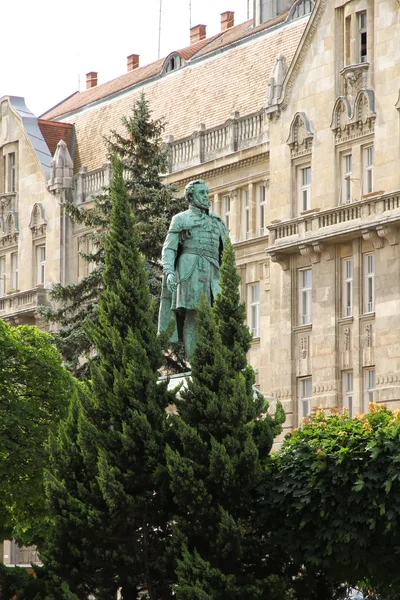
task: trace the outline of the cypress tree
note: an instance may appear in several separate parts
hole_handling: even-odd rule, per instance
[[[282,599],[283,588],[270,562],[265,559],[264,544],[256,525],[257,508],[260,498],[257,491],[273,439],[280,431],[284,416],[280,405],[274,418],[267,414],[267,403],[261,395],[254,392],[254,371],[247,365],[246,356],[251,337],[244,323],[245,312],[239,301],[238,278],[235,267],[233,248],[227,240],[221,272],[221,292],[213,308],[209,307],[204,296],[199,306],[197,318],[198,341],[192,362],[192,377],[178,404],[179,415],[174,416],[173,423],[178,442],[176,449],[167,447],[167,461],[176,508],[174,520],[174,545],[178,548],[176,597],[180,600],[220,600],[228,598],[245,600],[259,598]]]
[[[157,337],[153,303],[151,303],[144,260],[139,250],[140,238],[124,180],[122,162],[115,157],[113,182],[111,187],[112,207],[110,226],[105,245],[104,290],[100,293],[98,319],[85,324],[88,337],[98,353],[98,361],[90,364],[91,380],[80,400],[78,412],[67,425],[68,435],[64,433],[52,444],[53,470],[47,477],[47,489],[50,506],[55,516],[55,534],[48,547],[47,558],[55,573],[66,579],[72,590],[81,599],[90,591],[98,598],[111,598],[119,587],[124,599],[148,598],[152,600],[170,597],[168,560],[165,547],[170,535],[170,495],[165,464],[165,441],[168,430],[166,409],[170,396],[165,385],[158,383],[158,370],[162,364],[165,336]],[[67,448],[72,442],[73,453],[69,457]]]
[[[162,120],[153,120],[147,101],[143,93],[134,104],[131,115],[122,119],[124,133],[113,131],[105,140],[109,156],[117,155],[124,164],[125,181],[131,207],[135,213],[139,235],[139,247],[145,258],[151,296],[158,301],[161,289],[162,270],[160,264],[161,250],[172,215],[187,208],[184,198],[174,198],[175,186],[164,183],[163,175],[168,172],[168,155],[163,142],[164,124]],[[71,201],[65,204],[66,211],[73,221],[90,229],[95,249],[89,253],[80,252],[83,259],[94,266],[93,271],[77,283],[68,285],[56,284],[49,294],[56,307],[41,307],[40,312],[47,321],[60,325],[59,330],[53,334],[56,346],[63,356],[66,367],[78,377],[88,376],[87,363],[81,357],[90,354],[91,342],[83,324],[87,321],[97,322],[98,295],[103,288],[103,275],[105,251],[104,242],[106,233],[109,229],[112,203],[109,189],[105,189],[95,197],[91,208],[77,205]],[[174,349],[174,357],[169,360],[170,366],[181,370],[184,366],[182,359],[183,353],[177,345]]]

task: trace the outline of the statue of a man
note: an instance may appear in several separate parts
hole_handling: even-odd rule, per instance
[[[159,319],[159,331],[165,331],[173,315],[176,320],[176,329],[170,341],[183,341],[188,360],[192,356],[196,340],[195,310],[199,303],[202,293],[205,293],[211,305],[219,289],[220,266],[224,241],[228,234],[227,227],[218,215],[209,212],[208,188],[202,179],[192,181],[185,187],[185,196],[189,203],[189,209],[174,216],[172,220],[163,246],[162,261],[164,277]]]

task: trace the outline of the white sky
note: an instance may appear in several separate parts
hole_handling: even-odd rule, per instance
[[[18,2],[3,2],[1,9],[1,38],[3,53],[0,63],[0,98],[6,95],[23,96],[29,109],[37,116],[77,90],[79,81],[81,92],[86,86],[86,72],[97,70],[100,84],[126,72],[126,57],[130,54],[140,54],[140,66],[158,59],[159,12],[160,0],[69,0],[62,2],[55,0],[22,0]],[[161,56],[189,45],[189,0],[162,0],[162,19]],[[220,13],[229,10],[235,11],[235,24],[245,21],[249,4],[251,18],[253,0],[191,0],[192,26],[201,23],[207,25],[207,37],[220,31]]]

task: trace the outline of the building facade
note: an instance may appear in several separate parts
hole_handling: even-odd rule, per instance
[[[93,195],[111,178],[103,138],[111,129],[122,130],[121,117],[128,114],[134,100],[144,91],[154,117],[166,119],[165,141],[170,149],[170,171],[168,181],[176,183],[181,191],[189,180],[202,177],[209,186],[214,211],[223,216],[235,247],[238,268],[242,278],[241,290],[253,336],[249,358],[257,373],[257,383],[262,393],[283,403],[287,416],[285,431],[292,429],[315,407],[348,409],[353,416],[366,411],[370,400],[400,407],[400,250],[398,231],[400,224],[400,4],[398,0],[255,0],[254,21],[234,25],[234,14],[228,11],[221,16],[221,33],[208,38],[203,24],[191,29],[191,45],[151,64],[140,68],[138,54],[129,55],[127,74],[98,86],[96,73],[88,73],[86,92],[76,93],[45,113],[41,121],[69,128],[75,145],[59,146],[51,172],[42,168],[38,190],[46,217],[45,276],[42,290],[40,280],[42,237],[36,243],[31,229],[32,193],[25,213],[21,215],[18,241],[20,289],[45,291],[52,281],[76,282],[91,268],[79,258],[79,250],[90,251],[88,232],[62,218],[62,195],[71,193],[78,204],[89,204]],[[13,176],[12,141],[8,152],[3,150],[4,181]],[[4,246],[6,270],[13,277],[12,255],[17,247],[10,237],[9,246]],[[19,186],[25,186],[21,178],[29,161],[19,153]],[[10,303],[10,290],[2,290],[0,302]],[[70,171],[66,149],[72,151],[74,176]]]

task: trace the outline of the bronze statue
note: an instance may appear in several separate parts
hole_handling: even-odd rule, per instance
[[[188,360],[192,356],[196,340],[195,312],[200,300],[201,294],[205,293],[211,305],[219,289],[220,266],[224,240],[229,234],[225,224],[218,215],[209,211],[210,204],[208,196],[208,189],[204,181],[200,179],[190,182],[185,189],[185,196],[189,203],[189,209],[174,216],[172,220],[163,246],[162,259],[164,278],[159,317],[159,331],[163,331],[168,327],[171,317],[175,317],[176,326],[171,341],[183,341]]]

